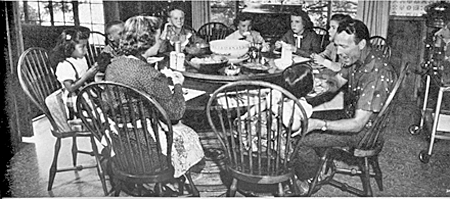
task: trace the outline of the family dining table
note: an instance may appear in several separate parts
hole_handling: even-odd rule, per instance
[[[269,82],[278,85],[282,86],[283,81],[282,74],[283,70],[278,69],[275,63],[275,60],[280,58],[280,55],[272,51],[261,53],[261,58],[256,61],[246,58],[239,60],[233,60],[232,63],[242,69],[238,75],[227,75],[223,73],[223,68],[217,73],[207,73],[201,72],[196,68],[189,64],[189,61],[185,62],[185,70],[178,72],[181,72],[185,78],[183,85],[184,95],[186,102],[186,111],[205,111],[207,103],[211,94],[221,86],[231,82],[250,80],[256,80]],[[313,111],[318,111],[343,109],[344,103],[343,93],[339,92],[330,100],[313,107]],[[246,66],[254,64],[259,66],[261,62],[260,59],[264,59],[265,64],[268,67],[264,70],[246,70]],[[309,58],[293,55],[293,63],[302,63],[313,64]],[[168,63],[167,59],[164,60],[161,67],[166,67]],[[321,69],[314,69],[314,73],[316,74],[320,73]],[[189,60],[192,56],[187,55],[185,60]],[[320,96],[316,96],[313,98],[320,98]]]

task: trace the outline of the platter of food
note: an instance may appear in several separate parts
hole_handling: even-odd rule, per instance
[[[203,73],[214,74],[218,72],[218,70],[224,67],[228,64],[228,60],[225,56],[215,55],[208,55],[210,56],[200,57],[194,57],[190,60],[186,60],[187,63],[198,70],[199,72]]]
[[[246,63],[241,63],[241,67],[242,66],[247,69],[255,71],[268,71],[270,68],[270,66],[268,65],[255,62],[248,62]]]

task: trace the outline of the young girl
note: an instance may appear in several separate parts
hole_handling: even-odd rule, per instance
[[[62,85],[63,94],[62,98],[66,107],[67,119],[70,120],[76,118],[75,100],[78,91],[89,79],[93,78],[97,70],[97,65],[89,69],[85,56],[87,52],[87,44],[88,34],[83,34],[81,30],[77,29],[65,29],[59,37],[56,45],[52,52],[52,62],[56,67],[56,71],[55,73],[58,80]]]
[[[311,53],[318,53],[323,49],[321,49],[319,36],[312,30],[313,24],[307,13],[300,10],[296,10],[291,13],[290,18],[291,24],[290,22],[291,29],[284,34],[280,40],[275,43],[275,49],[281,48],[283,43],[289,44],[291,50],[296,54],[300,56],[306,57],[310,57]]]
[[[329,35],[329,39],[331,42],[326,48],[324,51],[319,54],[312,53],[314,54],[310,55],[314,62],[320,65],[330,69],[333,71],[337,72],[341,70],[342,66],[342,64],[337,62],[337,49],[334,44],[334,37],[336,33],[337,28],[338,28],[340,23],[352,19],[349,15],[340,14],[336,14],[332,16],[330,20],[329,25],[330,26],[328,31]]]

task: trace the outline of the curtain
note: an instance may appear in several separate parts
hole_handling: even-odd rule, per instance
[[[210,11],[211,13],[210,2],[208,1],[192,1],[192,27],[196,30],[197,30],[204,24],[210,21]]]
[[[381,36],[386,39],[387,34],[389,19],[390,5],[390,1],[378,0],[373,1],[363,0],[358,0],[357,18],[365,23],[369,30],[371,36]]]

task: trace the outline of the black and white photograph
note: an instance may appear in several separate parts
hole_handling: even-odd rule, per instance
[[[2,0],[4,62],[1,72],[3,83],[2,147],[3,172],[1,197],[13,198],[122,197],[450,197],[450,0],[130,0]]]

